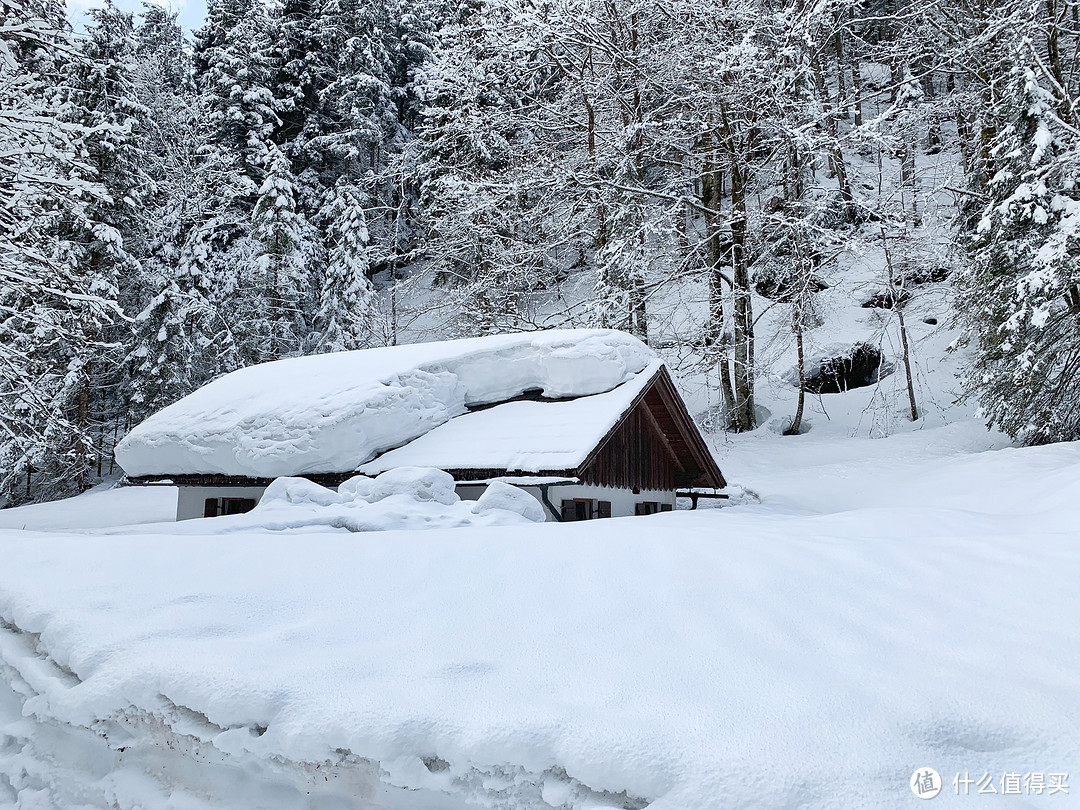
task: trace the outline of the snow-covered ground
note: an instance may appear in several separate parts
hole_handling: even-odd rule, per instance
[[[115,486],[114,480],[76,497],[51,503],[33,504],[11,509],[0,510],[0,529],[25,529],[37,531],[94,529],[116,526],[129,526],[175,520],[177,505],[177,488],[168,486],[161,486],[137,488]]]
[[[739,506],[574,524],[527,524],[423,531],[216,534],[212,519],[201,534],[62,532],[103,525],[104,501],[122,497],[132,515],[150,519],[166,489],[109,490],[58,504],[6,511],[3,523],[46,531],[0,531],[0,805],[27,808],[592,808],[898,808],[918,804],[907,783],[916,768],[934,767],[946,781],[936,807],[1068,808],[1080,806],[1080,677],[1080,444],[1015,450],[970,418],[875,439],[843,438],[821,429],[786,439],[764,430],[720,446],[718,454],[728,479],[754,493]],[[1071,793],[1003,795],[1003,776],[1069,773]],[[991,777],[998,795],[954,795],[954,776]]]

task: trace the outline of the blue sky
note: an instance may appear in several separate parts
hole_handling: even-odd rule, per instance
[[[160,0],[157,4],[177,11],[179,22],[187,34],[201,26],[204,20],[206,8],[205,0]],[[83,26],[85,9],[98,7],[102,4],[99,0],[68,0],[68,7],[72,23],[77,30]],[[142,0],[114,0],[115,5],[122,9],[138,13],[142,8]]]

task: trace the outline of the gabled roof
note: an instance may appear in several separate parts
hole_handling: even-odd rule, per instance
[[[723,477],[661,361],[637,338],[612,330],[560,330],[314,356],[270,363],[231,373],[158,413],[132,431],[117,447],[117,458],[130,480],[143,483],[167,478],[178,484],[265,484],[278,476],[304,476],[331,486],[358,472],[371,475],[402,466],[427,466],[449,470],[459,480],[483,480],[506,475],[542,476],[632,486],[651,488],[662,479],[664,485],[724,487]],[[629,480],[625,468],[637,467]]]
[[[584,480],[606,480],[614,485],[618,483],[618,475],[612,476],[603,470],[603,463],[609,463],[613,454],[612,445],[625,440],[625,435],[632,430],[631,417],[638,416],[639,428],[651,429],[653,441],[658,439],[664,455],[674,462],[674,485],[681,488],[691,487],[724,488],[727,484],[705,440],[686,407],[665,366],[661,365],[625,410],[616,423],[579,466],[575,473]]]
[[[614,485],[622,471],[601,470],[600,463],[612,443],[624,441],[631,415],[642,414],[645,431],[649,429],[674,467],[675,485],[721,488],[727,484],[664,365],[657,359],[633,379],[608,392],[557,402],[522,401],[508,402],[455,418],[404,446],[386,452],[358,468],[360,473],[372,475],[402,466],[431,466],[451,472],[458,481],[485,480],[500,476],[564,477]]]

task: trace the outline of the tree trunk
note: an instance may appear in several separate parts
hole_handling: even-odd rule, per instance
[[[746,261],[745,251],[747,220],[745,174],[736,157],[733,153],[730,169],[731,181],[731,262],[732,266],[734,337],[734,362],[735,426],[738,431],[748,431],[757,427],[754,403],[754,346],[753,317],[748,265]]]
[[[833,40],[837,67],[838,111],[838,118],[847,121],[849,113],[845,73],[846,67],[845,52],[843,40],[843,34],[840,24],[840,15],[838,11],[834,16],[835,23]]]
[[[76,399],[76,426],[77,432],[75,448],[75,461],[77,465],[75,472],[75,483],[78,491],[83,492],[89,489],[89,461],[90,448],[86,442],[89,435],[89,415],[90,381],[88,366],[85,362],[79,372],[80,377]]]
[[[631,307],[630,320],[632,333],[648,344],[648,322],[647,315],[645,282],[640,267],[633,274],[629,282],[629,296]],[[638,226],[639,238],[644,250],[645,234],[645,229],[642,221]]]
[[[917,421],[919,417],[913,385],[908,337],[901,302],[897,301],[895,305],[897,314],[901,337],[902,349],[910,411],[912,421]]]
[[[799,435],[803,416],[805,399],[805,370],[804,347],[802,319],[797,303],[793,308],[793,328],[796,337],[798,382],[799,385],[797,407],[795,415],[790,426],[785,430],[784,435]]]
[[[722,203],[722,172],[718,166],[711,133],[707,133],[702,137],[703,159],[700,180],[701,203],[704,211],[706,253],[709,267],[709,311],[706,338],[708,344],[718,351],[720,369],[721,391],[724,399],[725,427],[735,427],[735,402],[730,369],[728,363],[727,341],[724,335],[724,306],[723,299],[725,279],[723,272],[724,253],[721,242],[720,221],[720,211]]]
[[[816,89],[823,108],[827,129],[830,136],[829,162],[832,175],[836,177],[844,208],[844,220],[849,223],[855,222],[854,198],[846,171],[846,166],[839,140],[839,133],[837,121],[832,111],[832,106],[819,58],[815,55],[811,60]]]
[[[863,125],[862,89],[861,66],[854,43],[855,37],[848,48],[852,74],[852,81],[854,93],[854,126],[859,127]],[[849,22],[854,23],[855,13],[854,8],[849,8]]]
[[[908,188],[910,195],[910,206],[911,222],[916,226],[920,224],[920,219],[918,207],[916,167],[916,151],[913,137],[910,131],[902,134],[903,144],[900,155],[901,171],[901,188]]]
[[[888,276],[888,286],[893,302],[893,310],[897,313],[901,339],[902,353],[910,411],[912,421],[918,421],[918,413],[911,369],[909,344],[905,321],[902,309],[903,303],[903,284],[897,290],[895,275],[890,253],[887,244],[885,232],[882,227],[881,235]]]

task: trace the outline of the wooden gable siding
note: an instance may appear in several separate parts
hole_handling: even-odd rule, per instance
[[[586,467],[578,473],[582,483],[635,489],[672,490],[676,485],[676,460],[664,438],[656,428],[644,402],[641,402],[620,421],[614,432],[610,434]]]
[[[648,385],[576,472],[582,480],[602,485],[638,488],[653,488],[653,484],[636,483],[623,484],[618,481],[664,481],[666,485],[654,488],[700,487],[723,488],[726,483],[712,455],[665,368],[661,367]],[[658,440],[661,452],[654,446]]]

